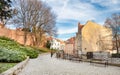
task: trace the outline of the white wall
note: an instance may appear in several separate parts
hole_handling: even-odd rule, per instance
[[[60,41],[59,43],[56,39],[52,39],[54,40],[51,40],[51,44],[50,49],[55,49],[59,50],[60,48]]]

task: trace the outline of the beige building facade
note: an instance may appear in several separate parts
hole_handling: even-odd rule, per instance
[[[91,21],[88,21],[84,26],[82,29],[82,51],[85,52],[89,52],[104,51],[109,51],[109,53],[112,49],[112,30],[105,27],[101,25],[95,23]]]

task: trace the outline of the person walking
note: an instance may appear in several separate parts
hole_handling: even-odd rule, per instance
[[[51,49],[51,59],[53,55],[53,51]]]

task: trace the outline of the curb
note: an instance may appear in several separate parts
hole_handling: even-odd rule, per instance
[[[28,62],[29,61],[29,57],[26,58],[28,59],[26,59],[20,63],[19,63],[15,66],[0,74],[1,75],[17,75],[25,66]]]

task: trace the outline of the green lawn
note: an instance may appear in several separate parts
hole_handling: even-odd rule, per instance
[[[18,63],[0,63],[0,73],[2,73],[3,72],[16,65]]]

